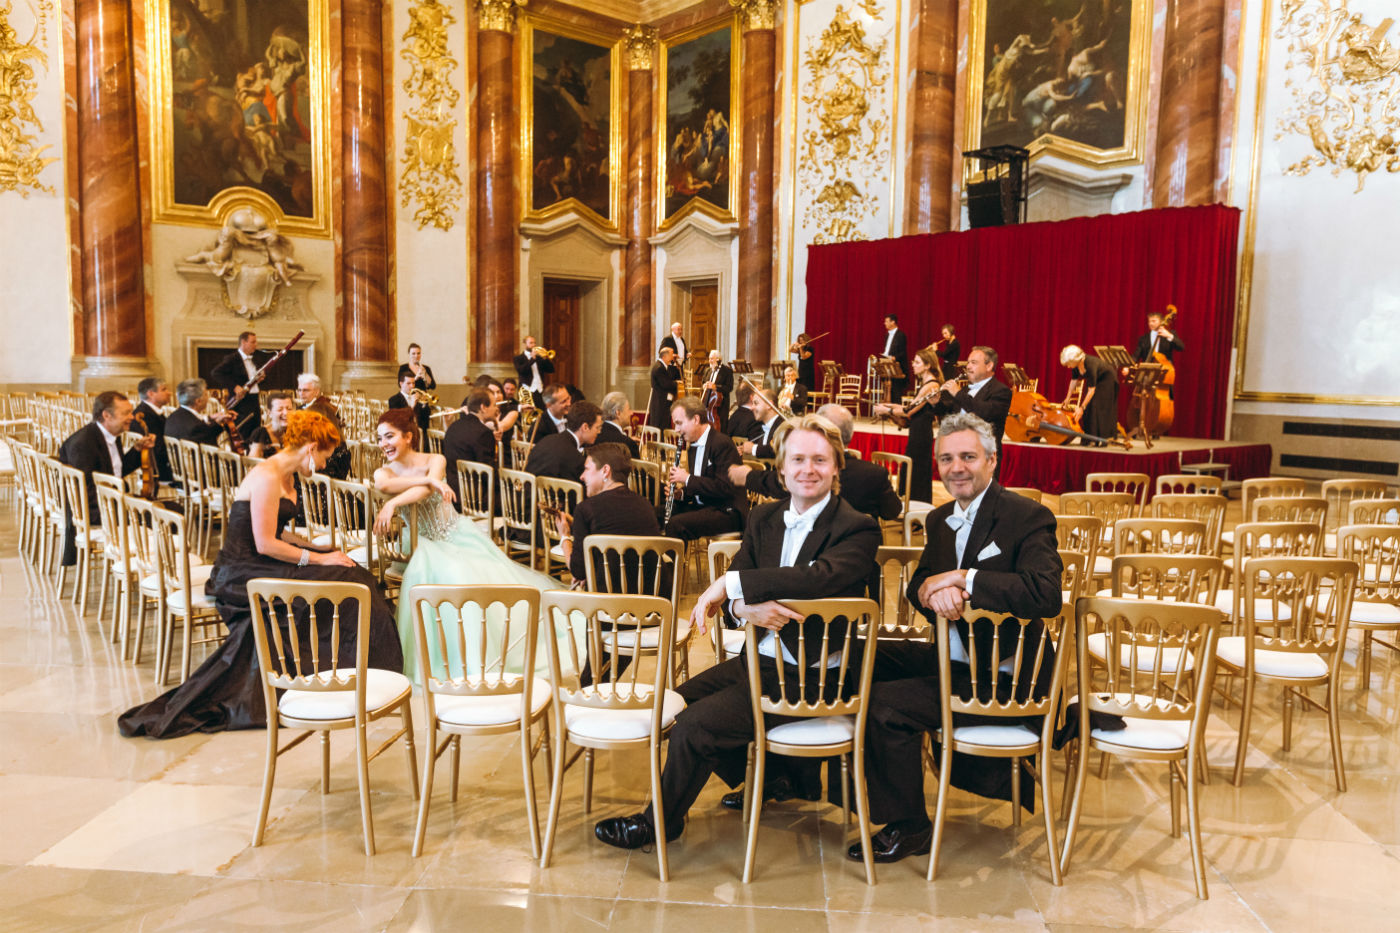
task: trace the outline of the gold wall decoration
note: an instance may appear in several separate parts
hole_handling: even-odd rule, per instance
[[[48,61],[45,49],[47,20],[52,10],[51,0],[39,0],[30,6],[35,15],[35,25],[28,39],[21,42],[10,18],[14,8],[9,1],[0,6],[0,193],[15,191],[26,199],[32,190],[54,195],[55,189],[39,180],[43,169],[59,159],[43,155],[50,145],[39,146],[36,134],[43,131],[43,125],[33,107],[37,86],[35,63],[48,72]]]
[[[1302,176],[1330,165],[1335,177],[1347,170],[1356,174],[1356,194],[1363,190],[1368,176],[1382,168],[1391,173],[1400,172],[1400,47],[1386,39],[1394,20],[1387,18],[1374,28],[1348,9],[1348,0],[1285,0],[1275,38],[1286,40],[1285,85],[1291,92],[1290,105],[1278,119],[1275,141],[1300,135],[1313,150],[1283,170],[1285,175]]]
[[[457,20],[440,0],[418,0],[408,9],[409,25],[400,39],[405,43],[399,54],[409,65],[409,73],[402,85],[412,102],[405,114],[406,128],[400,183],[402,207],[414,207],[414,219],[419,229],[432,225],[444,231],[451,230],[463,191],[453,139],[458,120],[453,115],[461,94],[450,82],[458,63],[448,48],[448,27]]]
[[[513,32],[517,7],[524,7],[527,0],[478,0],[477,6],[478,14],[478,29],[485,31],[494,31]]]
[[[805,53],[799,98],[809,114],[809,121],[798,142],[797,182],[802,189],[816,193],[803,210],[802,227],[812,232],[814,245],[868,238],[862,227],[880,208],[875,190],[888,190],[891,159],[890,142],[891,116],[884,103],[891,74],[888,39],[873,40],[866,35],[864,23],[839,5],[817,41]],[[865,11],[877,23],[881,18],[879,8]]]
[[[730,7],[739,12],[744,30],[771,30],[775,28],[777,10],[781,4],[775,0],[729,0]]]
[[[655,29],[639,23],[624,30],[624,39],[626,47],[628,70],[652,70],[654,63],[657,33]]]

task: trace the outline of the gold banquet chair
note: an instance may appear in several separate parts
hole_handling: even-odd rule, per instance
[[[414,799],[418,800],[419,790],[410,701],[413,687],[404,674],[367,667],[370,632],[370,589],[363,584],[258,578],[249,581],[247,590],[267,714],[266,761],[258,816],[252,846],[262,845],[278,758],[315,732],[320,733],[322,757],[321,794],[329,793],[330,731],[354,729],[361,815],[366,855],[375,854],[368,763],[403,737]],[[368,751],[368,723],[396,712],[401,716],[401,727],[373,752]],[[357,633],[354,659],[339,656],[341,625],[354,625]],[[330,657],[319,657],[319,639],[328,624],[331,649]],[[306,730],[279,749],[281,727]],[[342,623],[342,606],[353,599],[357,608]],[[328,621],[316,607],[325,601],[332,605]],[[294,607],[301,602],[306,624],[300,624]]]
[[[646,536],[589,534],[579,545],[584,549],[587,591],[594,593],[655,596],[667,599],[671,603],[673,636],[670,663],[672,683],[677,684],[689,678],[688,652],[692,630],[688,617],[678,617],[680,577],[684,572],[685,543],[678,539],[661,536]],[[636,651],[638,656],[656,655],[659,649],[661,626],[647,626],[634,629],[625,628],[611,635],[605,649],[610,652],[614,643],[625,652]]]
[[[743,650],[745,638],[743,626],[731,629],[726,627],[722,616],[718,615],[707,622],[711,632],[716,656],[716,664],[721,663]],[[710,540],[707,553],[711,584],[725,573],[738,551],[742,542],[738,539]]]
[[[1085,475],[1085,491],[1092,493],[1126,493],[1132,495],[1136,503],[1136,513],[1141,514],[1146,507],[1151,489],[1151,478],[1148,474],[1135,472],[1091,472]]]
[[[1373,642],[1395,651],[1400,651],[1400,644],[1375,637],[1378,632],[1400,632],[1400,525],[1388,524],[1366,525],[1343,525],[1337,532],[1339,556],[1343,559],[1355,561],[1361,570],[1351,611],[1350,624],[1362,633],[1359,661],[1361,691],[1369,690]]]
[[[933,628],[904,595],[922,557],[923,548],[891,545],[882,545],[877,549],[875,561],[879,576],[879,588],[876,598],[881,608],[878,631],[879,638],[928,640],[933,635]]]

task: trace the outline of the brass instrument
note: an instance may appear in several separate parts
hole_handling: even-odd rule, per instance
[[[663,534],[671,518],[677,493],[677,484],[667,481],[667,494],[663,520],[661,524]],[[682,457],[689,445],[677,444],[675,458],[672,464],[672,469],[678,468]]]
[[[416,402],[431,407],[437,407],[439,403],[436,395],[422,389],[414,388],[413,393]]]
[[[784,383],[783,387],[780,391],[778,398],[778,406],[780,414],[785,418],[794,416],[792,408],[792,404],[794,397],[794,384]]]
[[[526,408],[535,409],[535,404],[533,394],[529,387],[523,384],[519,384],[515,393],[515,400],[522,409]]]
[[[535,355],[543,358],[553,360],[556,355],[556,351],[542,347],[536,346],[534,350]]]

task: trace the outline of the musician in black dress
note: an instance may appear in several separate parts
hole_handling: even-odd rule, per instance
[[[953,379],[958,376],[958,365],[961,349],[953,323],[945,323],[941,330],[944,346],[937,352],[941,372],[939,378],[943,380]]]
[[[816,367],[815,354],[811,344],[812,339],[806,331],[800,333],[789,351],[797,355],[797,381],[803,385],[810,391],[815,391],[818,387],[816,379]]]
[[[889,415],[907,420],[908,432],[906,455],[910,457],[910,501],[931,502],[933,471],[933,433],[937,420],[933,405],[939,398],[939,389],[934,369],[937,365],[936,353],[927,347],[916,352],[911,362],[915,381],[915,399],[907,406],[896,404],[881,404],[874,407],[875,415]]]
[[[1080,440],[1083,444],[1091,446],[1105,446],[1106,442],[1117,435],[1117,374],[1112,366],[1096,357],[1086,355],[1080,347],[1072,344],[1064,347],[1060,357],[1060,363],[1071,371],[1069,394],[1073,393],[1077,383],[1082,384],[1083,394],[1074,411],[1083,432],[1104,439],[1100,441]]]
[[[414,378],[414,386],[422,391],[433,392],[438,388],[431,368],[421,361],[422,351],[420,346],[416,343],[411,343],[408,348],[408,362],[401,365],[396,379],[401,382],[405,374],[412,374]]]

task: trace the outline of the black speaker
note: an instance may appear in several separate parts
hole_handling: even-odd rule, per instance
[[[993,179],[969,184],[967,201],[970,226],[974,228],[1004,225],[1016,221],[1014,217],[1009,218],[1004,215],[1003,179]]]

